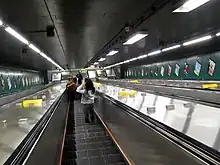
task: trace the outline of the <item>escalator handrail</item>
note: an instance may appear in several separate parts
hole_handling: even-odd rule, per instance
[[[58,164],[56,165],[62,165],[63,157],[64,149],[66,134],[67,130],[68,120],[70,108],[70,101],[69,101],[66,114],[65,118],[65,122],[64,126],[63,135],[62,133],[63,136],[61,144],[60,152],[58,160]]]
[[[213,101],[209,101],[201,99],[195,98],[196,97],[187,96],[183,95],[171,94],[161,91],[162,92],[150,90],[149,89],[147,90],[140,89],[143,87],[148,86],[160,87],[169,88],[182,89],[184,88],[185,89],[201,91],[212,92],[218,92],[219,94],[219,90],[211,89],[213,90],[204,89],[186,88],[182,87],[168,86],[170,87],[166,86],[151,85],[145,84],[147,85],[139,84],[134,86],[128,85],[130,84],[126,85],[124,82],[123,86],[119,83],[123,83],[121,82],[116,82],[116,84],[112,84],[112,82],[104,82],[104,80],[101,80],[108,85],[113,86],[117,85],[121,87],[121,88],[125,88],[133,90],[137,90],[139,91],[153,94],[163,96],[172,98],[181,99],[192,101],[200,104],[214,107],[219,108],[220,108],[220,104],[217,102]],[[133,83],[132,85],[134,85]]]
[[[157,132],[161,134],[174,143],[178,146],[187,150],[195,156],[199,158],[200,160],[211,163],[212,164],[219,164],[220,160],[220,157],[219,152],[210,147],[209,147],[198,141],[174,129],[140,112],[132,108],[109,96],[102,93],[99,93],[105,96],[103,97],[107,99],[116,106],[120,107],[124,112],[135,118],[142,123]]]
[[[60,103],[63,97],[65,92],[62,92],[64,93],[55,100],[55,101],[41,118],[37,123],[31,130],[28,134],[19,145],[7,160],[4,164],[5,165],[16,165],[23,164],[28,157],[29,154],[32,150],[36,142],[39,138],[39,136],[47,125],[47,122],[48,120],[53,114],[56,110]]]

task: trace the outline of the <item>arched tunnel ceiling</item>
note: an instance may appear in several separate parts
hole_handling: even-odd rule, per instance
[[[97,54],[103,47],[107,43],[115,36],[126,23],[134,20],[138,17],[155,2],[167,2],[170,0],[92,0],[21,0],[17,1],[11,0],[0,0],[0,16],[2,20],[20,32],[47,54],[60,65],[64,67],[68,65],[72,68],[80,68],[85,66],[89,60]],[[139,26],[149,31],[149,35],[144,41],[144,47],[137,44],[130,47],[125,54],[124,49],[117,55],[107,59],[103,65],[109,65],[118,61],[138,55],[143,52],[157,47],[159,39],[170,42],[182,39],[196,33],[219,27],[220,27],[220,20],[218,19],[220,2],[216,0],[215,0],[197,11],[186,14],[181,14],[173,15],[171,3],[166,6],[149,19]],[[30,50],[22,54],[23,45],[0,28],[0,35],[1,39],[0,48],[0,65],[5,64],[39,70],[44,69],[51,69],[56,68],[38,55]],[[55,37],[47,37],[45,33],[32,33],[33,31],[44,30],[47,25],[53,25],[54,23],[56,31]],[[138,47],[138,51],[134,51]]]
[[[220,31],[220,19],[216,16],[220,15],[220,1],[216,0],[211,0],[206,4],[188,13],[172,13],[173,9],[172,3],[169,3],[157,12],[151,17],[142,23],[137,29],[143,29],[143,28],[148,30],[148,36],[142,40],[130,46],[120,46],[120,50],[118,54],[112,57],[108,57],[106,61],[102,62],[102,66],[106,66],[137,57],[143,54],[145,54],[163,47],[164,46],[174,45],[176,43],[196,37],[201,37],[204,35],[210,34],[211,31],[215,34]],[[153,62],[157,62],[161,61],[163,55],[163,60],[171,60],[175,59],[180,58],[180,52],[172,52],[162,54],[141,60],[145,62],[143,64],[148,64]],[[218,44],[213,44],[211,41],[209,47],[205,45],[200,45],[198,49],[192,49],[196,47],[190,47],[190,53],[185,47],[179,51],[186,52],[184,56],[191,55],[197,55],[198,50],[199,49],[203,50],[203,52],[210,51],[214,51],[219,50]],[[132,63],[135,64],[140,64],[140,60]],[[220,38],[219,38],[217,42],[220,42]],[[206,50],[202,49],[205,46]]]
[[[11,0],[0,0],[0,16],[4,22],[15,28],[18,31],[25,36],[37,46],[51,57],[55,61],[59,64],[64,67],[68,64],[71,67],[84,67],[89,60],[124,26],[126,22],[139,16],[145,9],[149,7],[154,0],[141,0],[137,1],[133,0],[80,0],[77,1],[71,0],[21,0],[17,1]],[[1,34],[4,39],[0,45],[1,57],[5,59],[0,64],[16,65],[33,69],[40,69],[44,68],[51,69],[53,66],[35,54],[29,51],[25,55],[21,53],[23,45],[21,44],[12,37],[7,38],[9,34],[5,34],[4,30],[1,30]],[[48,24],[50,25],[54,23],[57,33],[55,37],[51,38],[46,37],[46,33],[30,33],[31,31],[44,30]]]

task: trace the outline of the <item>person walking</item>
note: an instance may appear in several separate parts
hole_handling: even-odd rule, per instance
[[[91,79],[87,78],[85,78],[82,84],[78,87],[76,91],[77,91],[77,92],[82,94],[81,102],[83,106],[83,109],[85,117],[85,122],[88,123],[93,123],[94,121],[94,105],[93,107],[94,103],[95,93],[95,88],[93,83]]]

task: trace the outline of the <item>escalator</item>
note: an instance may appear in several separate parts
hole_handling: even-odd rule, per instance
[[[193,165],[220,164],[218,151],[214,152],[208,148],[196,141],[192,141],[190,137],[183,135],[177,131],[143,114],[113,98],[98,92],[94,106],[96,117],[95,123],[91,124],[86,124],[84,120],[84,115],[79,101],[75,101],[74,103],[68,104],[65,92],[63,94],[60,90],[57,95],[57,99],[49,106],[48,104],[49,109],[45,109],[40,119],[35,125],[5,163],[5,165],[16,165],[20,164],[33,165],[37,164],[46,165],[123,165],[129,164],[130,165],[136,164],[141,165],[177,165]],[[21,126],[26,126],[26,123],[20,123],[19,128],[21,131]],[[33,109],[33,112],[39,114],[39,109]],[[28,116],[29,120],[33,116]],[[28,114],[22,110],[22,113]]]
[[[84,115],[79,102],[74,102],[74,108],[70,105],[69,115],[67,125],[63,155],[62,162],[63,165],[120,165],[125,165],[127,164],[124,159],[120,152],[103,126],[97,117],[97,119],[94,124],[89,124],[85,123],[84,119]]]

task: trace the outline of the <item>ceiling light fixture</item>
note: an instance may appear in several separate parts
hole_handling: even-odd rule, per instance
[[[120,51],[111,50],[113,51],[111,51],[106,55],[108,56],[112,56],[118,53]]]
[[[186,2],[181,6],[172,12],[189,12],[201,6],[210,1],[211,0],[189,0]]]
[[[30,44],[29,47],[34,51],[39,54],[40,54],[41,51],[35,46],[32,44]]]
[[[128,60],[124,61],[124,63],[129,63],[130,61],[131,60]]]
[[[29,43],[27,39],[26,39],[18,33],[13,29],[10,27],[8,27],[4,29],[6,30],[6,31],[13,36],[25,44],[27,44],[28,46]]]
[[[44,53],[42,52],[38,53],[44,58],[53,64],[57,67],[61,69],[63,71],[65,70],[55,62],[49,57]]]
[[[133,58],[128,61],[130,62],[134,61],[138,59],[137,57]]]
[[[134,58],[118,63],[105,67],[106,68],[108,67],[109,68],[119,65],[128,63],[132,61],[134,61],[140,59],[146,58],[146,57],[162,53],[163,52],[164,52],[175,49],[180,48],[182,46],[186,46],[198,43],[212,39],[212,36],[210,35],[208,35],[206,36],[192,40],[185,42],[181,45],[182,44],[179,44],[165,48],[161,50],[157,50],[149,53],[147,54],[142,55],[138,57]],[[217,35],[215,36],[220,36],[220,32],[219,32],[215,34]]]
[[[161,50],[156,50],[158,51],[154,51],[148,54],[148,56],[157,55],[155,54],[160,54],[161,52]]]
[[[63,71],[65,70],[55,62],[49,57],[38,49],[35,45],[31,44],[30,42],[17,32],[13,29],[10,27],[6,27],[5,30],[6,31],[13,36],[19,40],[23,43],[25,44],[34,51],[39,54],[50,62],[57,67]],[[0,19],[0,26],[4,24],[3,23]]]
[[[211,35],[207,35],[209,36],[206,36],[196,39],[183,43],[183,46],[186,46],[198,43],[209,40],[213,37]]]
[[[105,58],[101,58],[100,57],[99,62],[105,61],[107,59]]]
[[[147,57],[149,55],[147,54],[143,55],[142,55],[138,57],[138,59],[142,59]]]
[[[164,52],[176,49],[181,47],[181,45],[176,45],[166,48],[162,49],[162,52]]]
[[[3,22],[4,21],[0,20],[0,26],[3,26]]]
[[[147,34],[143,34],[140,33],[136,34],[126,41],[123,45],[131,45],[144,38],[149,35]]]

